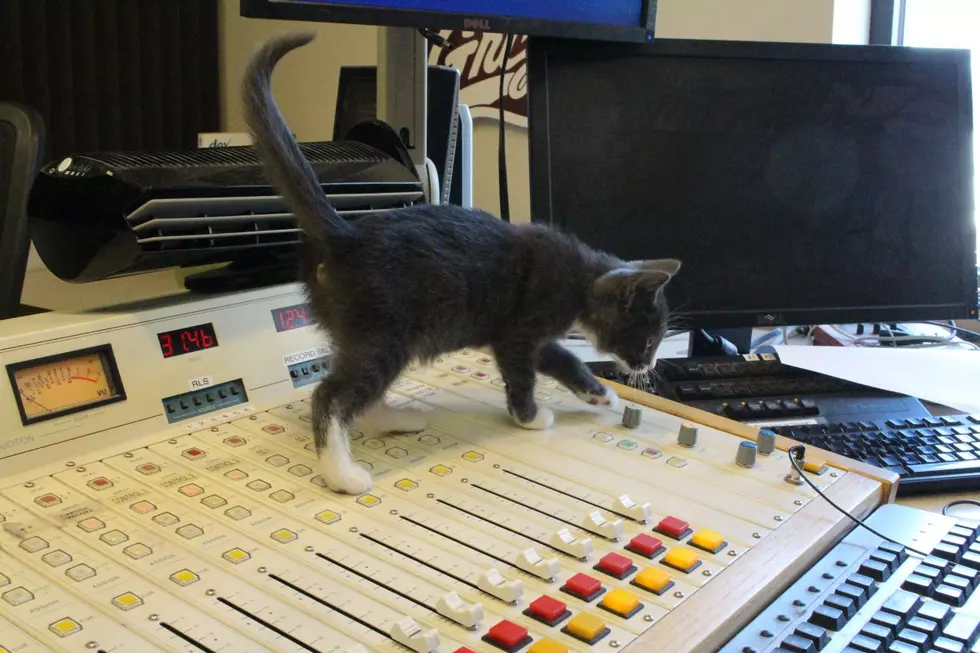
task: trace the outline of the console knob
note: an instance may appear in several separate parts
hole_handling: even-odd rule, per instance
[[[775,451],[776,437],[775,432],[769,429],[763,429],[759,431],[756,441],[758,452],[763,455],[769,455]]]
[[[688,422],[684,422],[680,427],[678,435],[678,444],[685,447],[692,448],[697,445],[698,435],[698,427],[692,423]]]
[[[737,448],[735,463],[741,467],[750,468],[754,466],[756,462],[757,452],[757,446],[755,443],[748,441],[742,441]]]
[[[628,404],[624,408],[622,422],[622,426],[632,429],[638,428],[641,422],[642,417],[642,413],[639,407]]]

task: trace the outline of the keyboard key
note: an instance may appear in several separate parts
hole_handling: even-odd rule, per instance
[[[971,615],[964,613],[956,613],[950,620],[943,630],[942,635],[944,637],[970,645],[975,641],[980,627],[980,619]]]
[[[892,553],[896,555],[900,562],[904,562],[908,556],[905,546],[891,542],[886,541],[879,545],[878,550]]]
[[[916,646],[900,640],[896,640],[885,650],[889,653],[920,653],[924,650]]]
[[[851,574],[847,579],[847,584],[858,587],[864,591],[866,598],[870,598],[877,590],[877,586],[873,578],[859,573]]]
[[[940,633],[940,626],[937,622],[916,616],[909,620],[907,626],[928,636],[928,640],[931,641],[937,637]]]
[[[882,607],[882,609],[898,616],[904,620],[909,615],[913,613],[918,609],[922,602],[922,598],[918,595],[912,592],[902,589],[895,591],[886,601]]]
[[[901,628],[904,623],[904,617],[891,613],[883,611],[879,611],[871,617],[870,622],[881,625],[891,630],[894,635]]]
[[[847,622],[847,617],[841,609],[827,605],[821,605],[816,607],[809,617],[808,621],[812,624],[825,628],[832,631],[840,631]]]
[[[917,651],[925,650],[926,646],[930,642],[930,637],[924,633],[910,628],[905,628],[897,634],[897,639],[903,642],[913,645]]]
[[[944,585],[946,585],[957,588],[963,591],[964,595],[968,597],[973,589],[968,579],[953,574],[949,574],[942,581]]]
[[[894,640],[896,633],[891,629],[880,624],[869,622],[861,631],[861,635],[881,642],[883,646],[887,646]]]
[[[835,594],[848,597],[853,599],[858,609],[862,607],[869,597],[867,593],[863,588],[848,583],[844,583],[835,589]]]
[[[925,601],[916,613],[917,617],[934,621],[943,626],[947,624],[952,615],[952,611],[950,607],[944,604],[934,601]]]
[[[913,573],[902,583],[902,589],[912,592],[921,596],[929,596],[935,587],[939,584],[937,579],[921,575],[917,573]]]
[[[980,572],[974,569],[972,569],[963,565],[954,565],[950,571],[953,574],[966,579],[970,582],[971,587],[975,589],[980,582]]]
[[[889,579],[892,572],[888,565],[880,561],[869,559],[864,562],[859,569],[860,573],[879,582],[883,582]]]
[[[865,653],[883,653],[885,650],[883,643],[881,641],[862,635],[858,635],[850,642],[850,648],[853,650],[861,651]]]
[[[935,651],[938,653],[963,653],[967,650],[964,644],[944,637],[939,637],[932,645],[930,652]]]
[[[814,644],[817,651],[821,650],[829,643],[830,639],[825,628],[804,622],[797,627],[794,632],[795,635],[809,640]]]
[[[980,461],[959,461],[955,462],[925,463],[910,466],[910,470],[913,476],[923,476],[946,475],[966,473],[980,471]],[[940,458],[944,456],[949,454],[942,454]]]
[[[818,650],[815,643],[811,640],[794,634],[787,637],[781,642],[781,649],[795,653],[814,653]]]
[[[933,592],[933,598],[938,601],[942,602],[955,607],[961,607],[966,601],[966,594],[962,589],[948,585],[942,584]]]
[[[838,609],[844,613],[846,620],[849,620],[853,617],[857,610],[857,605],[853,598],[843,596],[838,594],[830,595],[824,602],[824,605],[829,607]]]

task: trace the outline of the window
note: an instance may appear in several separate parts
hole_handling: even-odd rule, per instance
[[[913,47],[928,47],[969,49],[974,54],[972,63],[973,83],[975,175],[976,183],[975,197],[980,198],[980,161],[976,161],[976,153],[980,151],[980,113],[977,109],[980,105],[980,40],[980,0],[900,0],[897,13],[898,27],[896,31],[898,44]],[[978,228],[978,249],[980,249],[980,228]]]

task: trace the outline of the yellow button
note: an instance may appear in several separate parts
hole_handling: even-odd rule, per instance
[[[625,590],[617,588],[612,590],[605,595],[601,603],[603,607],[623,617],[628,617],[635,613],[641,605],[638,597],[632,593]]]
[[[371,495],[363,495],[356,500],[361,505],[371,508],[381,503],[381,501],[378,497]]]
[[[536,642],[528,649],[528,653],[567,653],[568,649],[565,645],[559,643],[552,640],[542,639]]]
[[[317,514],[316,517],[317,520],[328,525],[336,522],[341,520],[341,516],[337,513],[333,511],[324,511]]]
[[[726,544],[722,535],[716,532],[708,530],[698,530],[691,539],[690,543],[697,547],[713,553],[720,551]]]
[[[199,580],[199,576],[190,570],[185,569],[175,573],[170,576],[170,580],[181,586],[187,586]]]
[[[633,584],[653,592],[659,595],[668,589],[672,584],[669,574],[664,570],[651,567],[646,567],[635,576]]]
[[[608,630],[603,620],[598,617],[588,613],[580,613],[570,619],[563,631],[588,643],[592,643],[602,637]]]
[[[478,462],[484,460],[484,455],[474,451],[470,451],[463,454],[462,458],[470,462]]]
[[[822,461],[807,461],[804,465],[804,471],[814,474],[819,475],[825,472],[827,468],[826,464]]]
[[[82,626],[72,619],[68,618],[64,618],[49,625],[49,630],[60,637],[66,637],[82,630]]]
[[[698,557],[691,551],[679,548],[673,548],[664,557],[662,562],[678,570],[688,573],[698,566],[699,562]]]
[[[401,479],[394,484],[396,488],[405,491],[410,491],[416,489],[419,485],[413,481],[409,479]]]
[[[127,611],[140,606],[143,604],[142,598],[130,592],[128,592],[114,598],[112,602],[114,606],[124,611]]]
[[[271,534],[271,538],[280,543],[287,543],[297,539],[298,537],[296,533],[287,529],[279,529]]]
[[[222,554],[222,557],[233,564],[238,564],[250,559],[250,554],[247,552],[239,548],[234,548]]]
[[[432,467],[429,471],[434,474],[440,476],[446,476],[452,474],[453,470],[449,467],[445,465],[440,464]]]

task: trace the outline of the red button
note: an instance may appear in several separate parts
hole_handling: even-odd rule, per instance
[[[547,623],[551,624],[564,616],[567,611],[566,604],[546,595],[542,595],[528,606],[528,610],[531,615]]]
[[[509,649],[514,648],[528,637],[528,633],[527,629],[506,620],[504,620],[491,627],[486,636],[490,642],[505,649]]]
[[[194,448],[192,448],[185,451],[186,455],[194,457],[199,456],[202,454],[201,450]]]
[[[656,529],[660,533],[676,539],[684,535],[690,528],[688,522],[682,520],[672,516],[668,516],[660,521]]]
[[[474,651],[464,646],[459,648],[454,651],[454,653],[477,653]]]
[[[653,556],[664,547],[661,540],[646,534],[641,533],[635,536],[629,543],[626,548],[631,551],[640,555],[649,556]]]
[[[109,480],[104,478],[98,478],[93,480],[93,485],[97,487],[104,487],[110,484]]]
[[[597,567],[602,571],[617,578],[621,578],[630,572],[634,567],[632,560],[626,557],[616,553],[609,553],[598,561]]]
[[[590,600],[596,596],[600,591],[602,586],[600,581],[587,575],[581,573],[577,573],[566,581],[563,589],[571,594],[586,600]]]

